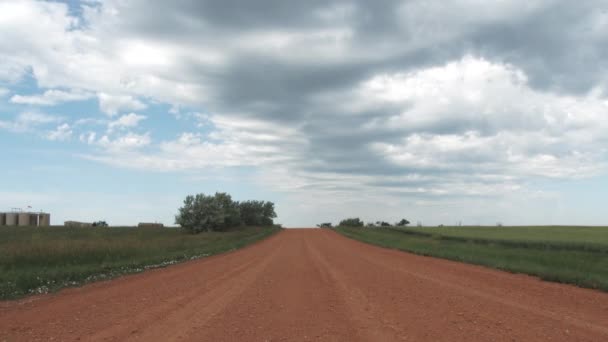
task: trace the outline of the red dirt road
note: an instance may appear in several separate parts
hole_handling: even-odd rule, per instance
[[[237,251],[87,286],[23,300],[0,303],[0,341],[235,341],[608,341],[608,294],[569,286],[545,282],[532,278],[449,261],[418,256],[359,243],[327,230],[286,230],[264,241]]]

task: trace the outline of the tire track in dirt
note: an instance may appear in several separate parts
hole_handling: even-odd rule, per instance
[[[172,341],[181,339],[194,326],[202,324],[224,309],[229,302],[240,293],[245,290],[248,284],[255,280],[268,264],[276,251],[261,258],[256,258],[240,265],[215,279],[210,279],[207,283],[202,283],[189,290],[186,295],[181,295],[163,303],[138,312],[136,316],[131,318],[127,326],[117,327],[111,327],[89,337],[91,340],[107,341],[149,341],[153,340]]]
[[[287,231],[282,233],[285,246],[261,276],[228,307],[223,314],[218,316],[202,329],[189,336],[186,341],[368,341],[365,337],[355,332],[356,325],[350,312],[342,300],[338,289],[323,267],[312,256],[307,235],[302,235],[302,231]]]
[[[360,243],[328,230],[302,229],[284,231],[263,241],[237,251],[82,287],[27,299],[0,303],[0,341],[77,341],[361,341],[608,341],[608,293],[541,281],[535,278],[439,259],[419,256]]]

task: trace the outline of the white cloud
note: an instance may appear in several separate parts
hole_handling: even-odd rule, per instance
[[[98,156],[89,156],[95,159],[110,164],[124,167],[164,171],[179,171],[197,169],[204,169],[210,167],[255,166],[267,165],[292,159],[284,150],[291,145],[305,143],[300,133],[293,129],[286,128],[262,121],[257,120],[237,121],[211,116],[207,120],[216,129],[207,136],[197,133],[188,132],[180,134],[175,140],[161,142],[152,152],[123,154],[121,149],[117,149],[102,137],[98,144],[108,148]],[[148,145],[148,139],[144,145]]]
[[[108,124],[108,130],[111,131],[117,128],[121,129],[128,128],[136,127],[142,120],[146,119],[146,115],[139,115],[135,113],[131,113],[122,116],[116,120],[112,121]]]
[[[50,140],[55,141],[60,141],[67,140],[71,138],[73,132],[69,125],[66,123],[63,124],[58,126],[55,130],[51,131],[47,134],[47,138]]]
[[[17,115],[14,120],[10,121],[0,121],[0,128],[7,129],[16,132],[25,132],[37,127],[48,124],[57,122],[61,120],[61,117],[59,117],[39,112],[33,111],[25,111],[27,112],[22,112]]]
[[[109,123],[110,121],[106,119],[101,119],[90,117],[88,118],[83,118],[76,120],[73,124],[73,126],[82,126],[101,125],[105,125]]]
[[[202,117],[213,131],[206,136],[194,133],[183,133],[176,140],[162,142],[156,149],[139,154],[101,156],[98,160],[117,165],[144,169],[171,170],[203,169],[212,166],[257,166],[269,174],[262,181],[284,191],[315,189],[335,194],[338,188],[350,193],[355,190],[370,192],[388,187],[394,194],[411,195],[474,195],[508,193],[520,189],[525,178],[538,176],[572,178],[594,175],[605,168],[605,153],[596,148],[608,130],[604,117],[607,104],[595,94],[567,97],[538,91],[531,88],[524,73],[511,65],[491,62],[481,58],[467,56],[459,60],[412,72],[374,75],[355,88],[331,100],[342,102],[341,113],[352,113],[361,117],[360,127],[340,127],[328,122],[326,131],[314,132],[313,138],[299,125],[289,127],[261,120],[210,116]],[[313,153],[316,140],[331,138],[340,143],[342,133],[345,138],[370,134],[361,150],[346,144],[338,154],[323,154],[337,146],[320,147],[323,153]],[[388,105],[394,110],[392,115],[366,117],[362,114]],[[392,167],[400,175],[379,177],[375,173]],[[278,164],[285,170],[283,176],[278,176]],[[363,167],[370,169],[361,174],[355,171]],[[326,118],[319,118],[320,125],[330,121]],[[335,164],[333,158],[343,159],[342,164]],[[442,177],[430,177],[438,172]]]
[[[78,90],[73,90],[68,92],[60,90],[46,90],[43,94],[37,95],[15,95],[11,97],[10,102],[18,104],[24,104],[42,106],[53,106],[64,102],[81,101],[93,97],[92,93],[85,92]]]
[[[86,132],[88,133],[84,133],[80,134],[79,139],[81,142],[86,143],[90,145],[94,144],[96,141],[96,133],[94,132]]]
[[[113,116],[117,114],[126,110],[142,110],[148,107],[142,102],[129,95],[112,95],[104,93],[98,93],[98,97],[100,110],[109,115],[109,116]]]
[[[0,87],[0,98],[4,97],[10,93],[10,90],[6,88]]]
[[[424,196],[523,192],[528,180],[537,177],[573,178],[597,174],[605,167],[608,142],[607,73],[601,62],[606,59],[606,18],[601,1],[585,4],[563,1],[503,1],[497,4],[478,0],[386,2],[354,1],[328,6],[294,2],[284,6],[232,8],[206,2],[178,3],[164,2],[152,9],[146,1],[82,2],[83,18],[72,16],[65,2],[0,1],[0,84],[12,84],[27,75],[48,92],[32,96],[15,95],[12,102],[47,105],[73,99],[78,93],[56,89],[81,89],[82,94],[97,94],[101,111],[117,120],[77,120],[69,129],[91,124],[109,125],[105,136],[94,132],[80,133],[80,140],[91,145],[92,158],[117,166],[157,170],[192,170],[203,173],[211,167],[255,166],[261,182],[281,191],[302,192],[302,197],[317,198],[328,193],[345,200],[364,191],[368,201],[383,202],[387,192],[401,198]],[[168,105],[170,114],[195,119],[197,126],[171,140],[153,144],[149,134],[124,133],[120,128],[136,128],[143,118],[138,114],[152,104]],[[12,121],[0,121],[0,127],[19,131],[56,122],[25,115]]]
[[[140,134],[129,132],[125,134],[111,139],[108,135],[104,135],[95,142],[98,146],[102,147],[109,152],[114,153],[120,154],[126,152],[138,149],[146,146],[151,143],[150,133]]]
[[[398,113],[382,118],[374,118],[365,125],[366,129],[410,132],[399,142],[374,142],[371,146],[395,164],[405,167],[445,169],[456,170],[460,168],[474,166],[479,169],[501,169],[505,173],[520,175],[542,175],[552,177],[574,177],[597,173],[605,165],[601,162],[605,156],[597,148],[608,128],[604,116],[608,108],[597,95],[563,96],[536,91],[529,86],[523,72],[511,66],[469,56],[442,66],[434,67],[413,72],[377,75],[362,84],[358,101],[351,105],[373,107],[388,103],[400,109]]]

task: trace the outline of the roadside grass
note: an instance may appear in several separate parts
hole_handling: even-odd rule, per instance
[[[146,269],[162,267],[183,261],[211,255],[239,248],[267,237],[281,229],[276,227],[260,228],[249,228],[225,232],[212,232],[193,235],[176,228],[76,228],[54,227],[45,228],[11,227],[1,227],[0,232],[0,299],[16,299],[30,294],[51,292],[67,286],[75,286],[94,281],[113,278],[125,274],[140,272]]]
[[[608,227],[572,226],[517,226],[501,227],[479,226],[465,226],[461,227],[417,227],[405,228],[406,231],[422,233],[424,235],[437,235],[445,238],[449,238],[470,240],[472,239],[482,241],[484,240],[502,242],[513,245],[520,245],[524,246],[535,245],[565,249],[601,250],[608,251]]]
[[[578,286],[608,291],[608,227],[462,227],[440,228],[358,228],[337,227],[336,231],[348,237],[384,247],[406,251],[422,255],[437,257],[495,268],[516,273],[523,273],[537,276],[545,280],[573,284]]]

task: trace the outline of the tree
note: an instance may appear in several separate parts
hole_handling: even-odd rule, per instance
[[[261,225],[263,212],[263,202],[261,201],[249,200],[251,201],[244,201],[239,204],[240,212],[242,221],[245,225],[252,226]]]
[[[332,224],[328,222],[325,223],[317,224],[317,227],[320,228],[332,228]]]
[[[222,214],[223,218],[223,222],[220,230],[226,230],[224,229],[240,226],[242,223],[240,212],[239,203],[232,200],[231,195],[224,193],[216,193],[214,197],[219,206],[219,209]]]
[[[191,195],[187,196],[182,207],[178,209],[175,222],[190,232],[195,233],[206,231],[224,231],[244,224],[249,226],[272,225],[276,214],[274,210],[274,203],[261,201],[249,201],[241,202],[233,201],[231,196],[226,193],[217,192],[212,196],[203,194]]]
[[[378,221],[375,223],[379,226],[384,227],[390,227],[391,225],[390,223],[383,221]]]
[[[272,225],[273,223],[273,219],[277,217],[274,207],[274,203],[272,202],[267,201],[263,203],[262,214],[262,225]]]
[[[225,193],[217,193],[213,196],[201,194],[187,196],[183,205],[176,216],[176,223],[192,233],[199,233],[203,231],[220,231],[236,225],[240,224],[240,214],[238,210],[238,204],[232,201],[231,196]]]
[[[252,200],[241,202],[239,205],[241,218],[243,223],[248,226],[271,225],[273,224],[273,219],[276,218],[276,213],[274,209],[274,203],[266,201],[261,201]]]
[[[363,227],[365,223],[358,218],[348,218],[341,221],[340,220],[339,226],[348,227]]]
[[[411,222],[406,219],[403,219],[396,224],[398,226],[406,226]]]

